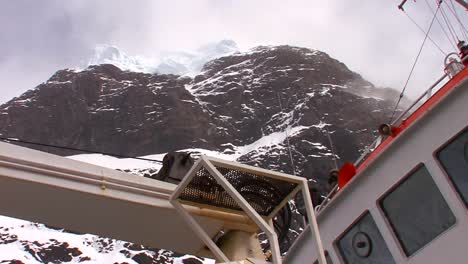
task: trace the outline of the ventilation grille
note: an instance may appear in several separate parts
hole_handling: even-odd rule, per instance
[[[269,215],[281,202],[289,193],[293,191],[298,184],[261,176],[251,173],[235,169],[216,166],[216,168],[229,182],[260,215],[265,216]],[[179,199],[186,201],[223,208],[241,211],[242,210],[235,200],[222,188],[204,167],[201,167],[196,173],[190,182],[180,194]]]

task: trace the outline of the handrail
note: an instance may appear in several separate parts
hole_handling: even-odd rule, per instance
[[[337,192],[338,188],[338,187],[337,183],[327,195],[323,201],[315,208],[315,211],[318,213],[331,199],[332,195],[333,195]]]
[[[395,125],[401,121],[416,105],[420,103],[425,96],[428,95],[428,99],[432,94],[432,90],[449,75],[445,72],[441,77],[426,90],[422,94],[404,111],[390,124]],[[356,167],[367,157],[369,153],[379,145],[383,140],[383,136],[378,136],[365,150],[361,155],[354,163]],[[322,203],[316,207],[316,213],[323,209],[326,204],[330,201],[337,192],[338,189],[336,185],[327,195]],[[468,60],[468,56],[462,59],[462,63]]]
[[[416,105],[428,94],[432,92],[432,88],[433,89],[444,79],[449,75],[446,73],[441,77],[432,85],[419,97],[403,112],[390,124],[393,125],[394,125],[399,121]]]
[[[448,73],[444,73],[444,75],[442,76],[432,85],[419,97],[413,103],[392,122],[391,125],[393,125],[397,123],[399,121],[416,105],[425,97],[423,96],[429,95],[432,93],[432,89],[433,89],[444,79],[448,76]],[[457,63],[463,63],[468,60],[468,56],[466,56],[459,62]],[[447,57],[450,55],[454,54],[452,53],[450,54],[448,54]]]

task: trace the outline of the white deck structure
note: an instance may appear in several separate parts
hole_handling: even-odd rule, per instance
[[[382,151],[361,170],[354,177],[318,214],[317,219],[323,245],[329,256],[328,262],[339,263],[409,263],[416,264],[439,263],[466,263],[466,244],[468,236],[468,209],[450,179],[449,175],[443,168],[437,158],[436,153],[454,138],[467,133],[468,125],[468,72],[466,68],[461,74],[462,80],[425,110],[421,116],[404,130]],[[442,198],[452,214],[440,229],[444,231],[432,237],[429,241],[417,241],[417,235],[425,236],[423,228],[415,232],[423,232],[412,237],[411,243],[418,243],[420,247],[412,251],[403,245],[401,236],[400,239],[382,208],[381,201],[404,181],[409,178],[417,167],[425,167],[435,184],[434,189],[439,190]],[[367,232],[365,225],[360,225],[359,221],[366,215],[371,216],[383,240],[378,243],[361,244],[354,248],[340,248],[339,243],[346,233],[354,228],[359,232]],[[304,231],[287,254],[285,263],[313,263],[318,256],[309,233]],[[407,203],[413,203],[418,200],[419,193],[412,193],[401,197],[400,203],[393,205],[397,209]],[[365,255],[381,248],[388,248],[388,257],[377,256],[372,260]],[[463,169],[468,162],[468,145],[465,138],[459,159],[465,161]],[[446,216],[437,214],[424,218],[414,221],[424,226],[426,220]],[[356,259],[344,261],[343,250],[356,254]],[[413,221],[406,230],[405,236],[410,232],[417,229]],[[414,209],[425,206],[426,200],[421,200]],[[398,225],[404,225],[404,220],[399,219]],[[464,175],[468,178],[468,169]],[[365,252],[366,246],[371,252]],[[362,239],[356,236],[353,238]],[[466,189],[461,190],[466,193]]]
[[[8,216],[36,222],[77,232],[89,233],[183,253],[197,254],[205,246],[176,212],[169,202],[170,194],[175,190],[176,185],[133,175],[10,144],[0,142],[0,215]],[[241,230],[251,230],[252,223],[247,217],[233,214],[222,213],[194,207],[187,207],[211,238],[223,228],[235,227]],[[202,216],[207,214],[210,218]]]

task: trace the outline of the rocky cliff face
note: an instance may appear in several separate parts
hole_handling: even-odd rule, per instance
[[[168,150],[172,148],[182,148],[192,143],[192,138],[201,138],[205,136],[203,129],[198,128],[209,123],[209,116],[204,113],[202,108],[189,103],[195,98],[183,87],[191,80],[171,75],[152,75],[141,73],[124,72],[112,65],[94,66],[79,73],[67,70],[59,71],[45,83],[3,106],[0,124],[2,128],[2,134],[14,137],[31,139],[31,141],[48,143],[129,155],[145,154]],[[68,154],[49,149],[47,150],[60,154]]]
[[[322,52],[308,49],[287,46],[265,47],[260,46],[245,53],[239,53],[214,60],[206,64],[199,75],[194,78],[123,71],[112,65],[98,65],[79,72],[68,70],[59,71],[46,82],[1,106],[0,111],[0,132],[3,137],[11,137],[44,143],[132,156],[138,156],[189,148],[203,148],[234,155],[239,161],[289,173],[293,172],[287,151],[287,136],[290,143],[296,174],[322,180],[332,165],[331,160],[333,156],[326,131],[329,131],[338,161],[354,160],[372,139],[379,124],[388,120],[392,105],[392,100],[370,97],[379,90],[341,63]],[[63,155],[76,154],[68,151],[32,146],[39,149]]]
[[[396,98],[385,98],[389,92],[380,90],[349,69],[342,63],[319,51],[288,46],[260,46],[249,51],[219,58],[206,63],[200,74],[193,78],[173,75],[148,74],[124,71],[112,65],[96,65],[82,71],[60,70],[46,82],[1,106],[0,111],[0,133],[2,137],[18,138],[30,141],[130,156],[140,156],[190,148],[203,148],[223,153],[240,162],[314,179],[321,193],[327,191],[326,180],[330,169],[334,168],[334,158],[338,164],[355,160],[375,136],[377,126],[389,120]],[[78,154],[69,151],[33,146],[27,146],[62,155]]]

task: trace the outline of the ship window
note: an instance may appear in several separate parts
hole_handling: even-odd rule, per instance
[[[439,160],[442,166],[447,173],[455,188],[458,192],[465,203],[465,205],[468,205],[468,129],[460,134],[454,139],[450,142],[437,153],[437,157]]]
[[[430,242],[440,234],[454,224],[456,219],[425,166],[421,165],[403,181],[394,188],[380,200],[380,205],[383,211],[407,256],[411,256],[418,250]]]
[[[364,264],[379,263],[395,263],[395,262],[388,248],[370,213],[366,212],[363,216],[344,233],[337,241],[337,247],[345,263],[360,263]]]
[[[329,255],[328,251],[325,251],[324,253],[326,260],[327,264],[333,264],[333,263],[330,256]],[[320,261],[316,260],[312,263],[314,264],[318,264],[319,262]]]

